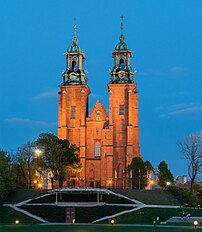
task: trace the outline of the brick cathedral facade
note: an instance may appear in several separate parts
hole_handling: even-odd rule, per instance
[[[127,171],[127,167],[131,162],[134,157],[140,157],[139,138],[138,113],[138,94],[134,80],[134,72],[130,65],[130,60],[132,56],[132,52],[124,41],[123,28],[123,23],[121,23],[121,29],[120,42],[116,45],[112,55],[114,62],[113,68],[110,74],[110,78],[108,86],[109,106],[109,116],[104,107],[99,100],[96,102],[89,115],[88,108],[88,97],[91,93],[87,83],[87,79],[84,67],[85,54],[78,45],[78,40],[76,36],[76,24],[74,30],[73,44],[70,46],[65,54],[66,58],[66,70],[63,74],[63,81],[60,85],[58,113],[58,138],[69,140],[71,144],[75,144],[80,150],[80,161],[82,165],[82,171],[79,173],[72,172],[70,177],[69,184],[77,186],[115,188],[130,188],[130,175]]]

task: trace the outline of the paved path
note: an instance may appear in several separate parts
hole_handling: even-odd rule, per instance
[[[182,217],[184,218],[178,217],[173,217],[169,219],[165,222],[174,223],[180,223],[178,222],[185,223],[192,223],[194,221],[202,222],[202,217],[188,217],[190,218]]]
[[[113,227],[151,227],[168,228],[181,228],[190,229],[195,227],[193,226],[186,226],[182,225],[177,226],[173,225],[155,225],[155,226],[152,224],[114,224]],[[54,225],[52,226],[56,225],[61,226],[59,225],[76,226],[78,225],[83,226],[95,226],[94,224],[86,223],[66,224],[68,223],[44,223],[40,225],[51,225],[49,226]],[[109,224],[96,224],[96,226],[101,227],[110,227],[113,225]],[[202,228],[202,226],[197,226],[197,228]]]

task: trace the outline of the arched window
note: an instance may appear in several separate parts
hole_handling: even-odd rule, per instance
[[[77,68],[76,61],[72,61],[72,70],[76,70]]]
[[[120,105],[119,109],[119,113],[120,115],[124,115],[124,105]]]
[[[123,165],[120,163],[117,168],[117,178],[122,178],[123,174]]]
[[[123,64],[124,64],[124,59],[120,59],[120,65]]]
[[[124,67],[124,59],[120,59],[120,67],[123,71]]]
[[[76,106],[71,106],[71,118],[74,119],[76,118]]]
[[[96,120],[101,120],[101,113],[102,112],[98,111],[96,113]]]
[[[95,145],[95,157],[100,157],[100,142],[96,142]]]

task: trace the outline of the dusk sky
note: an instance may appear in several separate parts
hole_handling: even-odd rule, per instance
[[[1,112],[0,117],[0,148],[12,153],[16,152],[17,147],[29,141],[35,141],[40,133],[49,132],[57,135],[57,116],[58,104],[57,99],[58,87],[62,82],[62,73],[65,69],[65,53],[68,47],[72,44],[74,17],[77,17],[77,36],[79,40],[79,45],[86,55],[85,68],[87,70],[88,84],[91,91],[90,100],[90,110],[98,98],[108,111],[108,96],[107,85],[110,80],[109,69],[113,68],[112,50],[119,41],[120,29],[120,16],[124,14],[124,29],[125,41],[133,52],[133,57],[130,65],[137,70],[135,80],[139,94],[139,117],[141,154],[144,160],[148,160],[156,167],[163,159],[167,162],[169,167],[175,176],[187,174],[186,162],[182,157],[176,144],[177,140],[191,133],[199,133],[202,129],[202,0],[171,0],[167,1],[159,0],[110,0],[79,0],[75,1],[65,0],[0,0],[0,76],[1,80],[0,91]]]

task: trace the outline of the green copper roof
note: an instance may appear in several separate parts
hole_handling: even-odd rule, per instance
[[[73,52],[71,53],[78,52],[82,52],[81,48],[79,47],[77,43],[78,43],[78,39],[75,35],[72,40],[73,44],[68,48],[67,52]]]
[[[119,43],[115,46],[115,50],[129,50],[128,45],[124,42],[125,38],[123,34],[121,34],[119,38],[120,39],[120,43]]]
[[[81,48],[76,44],[74,44],[68,48],[67,52],[71,52],[69,53],[73,52],[72,53],[78,52],[82,52]]]
[[[115,50],[129,50],[128,45],[125,43],[120,43],[116,45]]]

